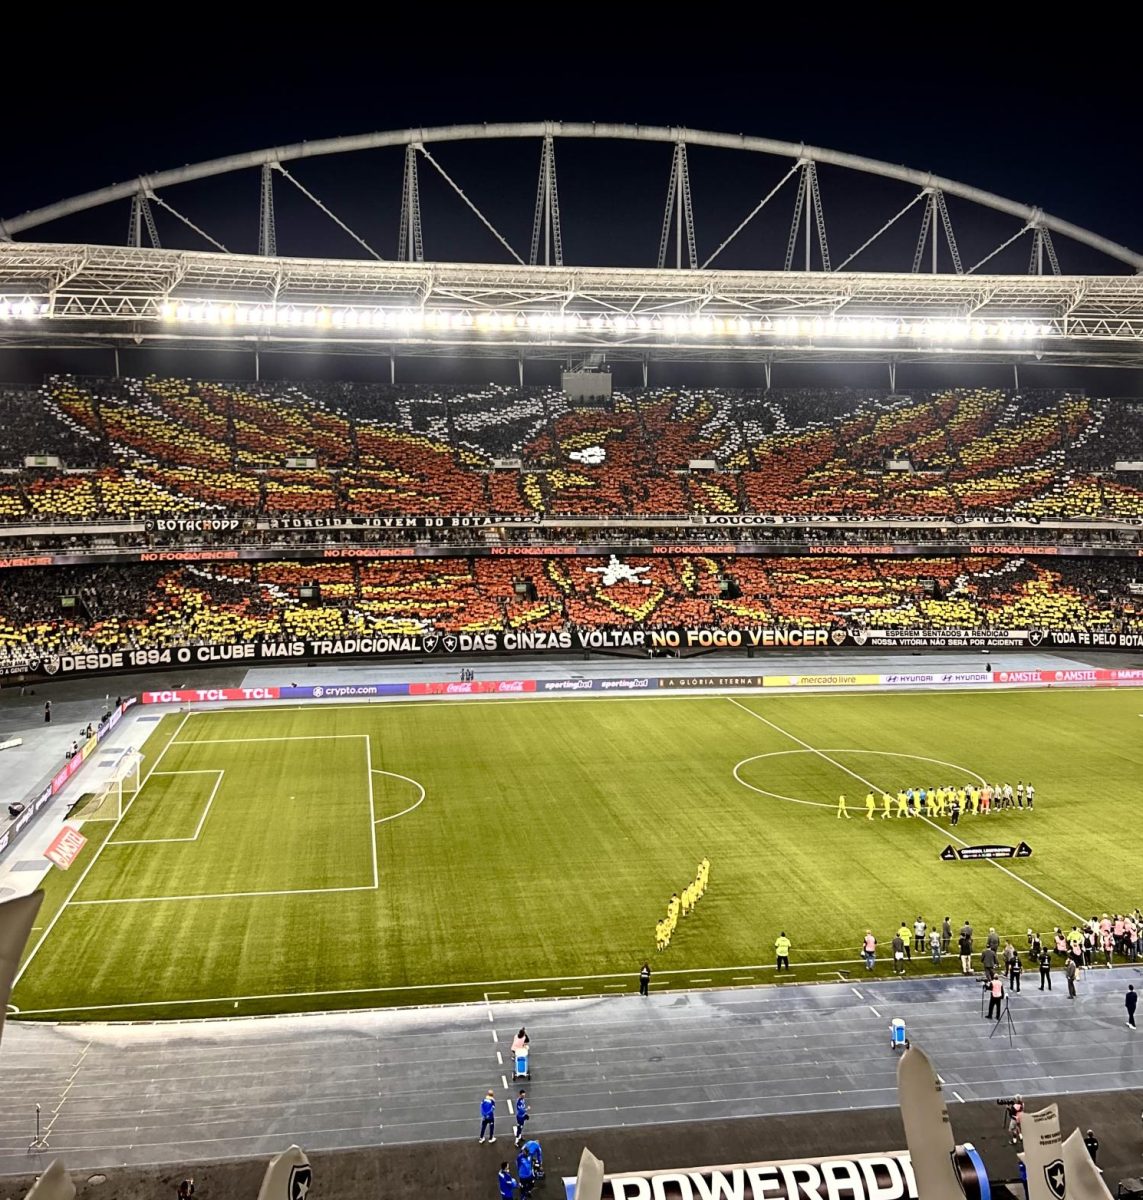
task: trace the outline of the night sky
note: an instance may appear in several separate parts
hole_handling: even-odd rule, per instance
[[[609,10],[487,8],[479,19],[457,19],[447,6],[421,6],[417,23],[380,15],[363,23],[349,12],[293,28],[270,16],[264,36],[203,13],[171,36],[160,14],[135,17],[113,31],[106,24],[52,31],[52,54],[30,53],[6,64],[0,215],[5,216],[142,173],[268,145],[369,131],[487,120],[591,120],[686,126],[807,142],[926,169],[1027,202],[1137,249],[1143,248],[1143,172],[1137,139],[1143,110],[1133,38],[1112,29],[1062,28],[1036,17],[1037,31],[870,9],[867,21],[839,21],[817,14],[802,27],[776,21],[763,9],[690,9],[674,25],[660,8],[641,25],[614,18]],[[566,262],[654,266],[669,167],[669,147],[562,141],[556,145]],[[392,150],[297,163],[289,169],[385,257],[396,257],[401,152]],[[525,258],[528,252],[540,145],[524,142],[430,148]],[[695,148],[691,166],[700,262],[788,168],[783,160]],[[913,195],[911,189],[822,168],[821,179],[833,260],[839,262]],[[250,173],[169,190],[164,197],[236,252],[256,250],[258,177]],[[507,255],[424,162],[420,169],[426,257],[503,262]],[[359,258],[363,251],[284,182],[278,181],[278,253]],[[781,267],[794,197],[791,183],[717,264],[726,267]],[[1017,229],[1016,222],[949,200],[966,266]],[[21,237],[125,242],[129,207],[122,202]],[[909,269],[920,219],[919,204],[891,238],[853,264],[868,269]],[[1125,269],[1057,238],[1064,272]],[[164,246],[208,248],[167,214],[156,216]],[[1026,271],[1030,246],[1024,238],[998,264],[1011,271]]]

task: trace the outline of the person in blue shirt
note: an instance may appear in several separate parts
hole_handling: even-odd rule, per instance
[[[526,1099],[526,1094],[525,1090],[520,1090],[515,1105],[515,1115],[516,1123],[513,1129],[515,1144],[519,1148],[523,1139],[525,1121],[529,1120],[529,1114]]]
[[[521,1191],[522,1200],[527,1200],[531,1193],[535,1183],[535,1172],[529,1155],[525,1150],[521,1150],[517,1157],[516,1167]]]
[[[480,1109],[481,1115],[481,1122],[479,1142],[484,1144],[487,1132],[487,1142],[495,1142],[494,1128],[496,1105],[494,1093],[490,1088],[481,1103]]]
[[[525,1144],[523,1148],[532,1165],[534,1176],[537,1181],[544,1178],[542,1149],[540,1143],[534,1139],[530,1139]]]
[[[498,1178],[499,1194],[502,1200],[514,1200],[516,1181],[510,1172],[508,1161],[501,1162]]]

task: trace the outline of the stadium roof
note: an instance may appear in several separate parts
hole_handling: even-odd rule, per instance
[[[814,146],[677,128],[534,122],[402,130],[269,148],[144,176],[0,221],[0,345],[31,347],[104,347],[130,343],[163,347],[318,349],[397,355],[450,352],[520,358],[817,361],[1037,362],[1105,366],[1143,366],[1143,275],[1110,271],[1143,271],[1143,255],[1034,207],[928,173]],[[657,263],[645,268],[567,265],[564,261],[555,158],[557,137],[669,144],[670,166]],[[405,147],[397,260],[387,261],[285,167],[301,159],[386,147]],[[437,161],[430,144],[536,138],[541,152],[530,249],[525,260]],[[785,174],[702,261],[697,251],[687,145],[776,156],[787,161]],[[257,254],[231,253],[158,191],[253,168],[260,171]],[[424,262],[418,170],[436,170],[498,243],[505,264]],[[831,248],[817,171],[821,164],[908,186],[912,197],[887,220],[856,210],[871,234],[844,257]],[[274,181],[295,187],[369,256],[343,260],[278,256]],[[780,269],[720,270],[711,265],[787,184],[797,194]],[[129,246],[18,243],[13,236],[118,200],[130,200]],[[945,197],[977,205],[1016,223],[1010,235],[971,266],[963,262]],[[910,255],[892,272],[860,271],[868,249],[911,212],[921,227]],[[1110,259],[1107,274],[1062,275],[1053,233]],[[209,251],[161,249],[154,217],[158,207],[215,248]],[[1021,238],[1031,245],[1027,275],[996,273]]]
[[[0,243],[0,344],[25,347],[110,346],[120,343],[209,348],[270,346],[403,355],[449,351],[484,356],[562,359],[592,353],[615,359],[806,361],[894,360],[1072,363],[1143,366],[1143,276],[1019,276],[720,271],[317,260],[152,249]]]

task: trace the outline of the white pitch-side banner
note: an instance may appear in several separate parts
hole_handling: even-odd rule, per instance
[[[585,1147],[582,1153],[572,1195],[571,1200],[601,1200],[605,1170],[603,1162]]]
[[[938,1078],[926,1055],[916,1046],[905,1050],[897,1065],[898,1098],[911,1162],[919,1193],[926,1200],[964,1200],[965,1192],[958,1179],[954,1163],[956,1148],[954,1135]]]
[[[22,955],[44,895],[41,890],[0,903],[0,1037],[2,1037],[9,999]]]
[[[1062,1154],[1062,1138],[1060,1130],[1058,1105],[1054,1103],[1034,1112],[1024,1111],[1021,1120],[1021,1132],[1023,1144],[1023,1158],[1027,1175],[1029,1200],[1065,1200],[1065,1173]]]
[[[307,1155],[297,1145],[291,1145],[288,1149],[271,1159],[267,1167],[258,1196],[258,1200],[305,1200],[312,1184],[312,1172]]]
[[[1092,1160],[1078,1128],[1063,1142],[1062,1154],[1066,1184],[1066,1200],[1112,1200],[1112,1195],[1101,1174]]]
[[[36,1181],[26,1196],[26,1200],[74,1200],[76,1193],[75,1184],[59,1159],[52,1162]]]
[[[1034,1113],[1025,1112],[1022,1120],[1023,1158],[1027,1175],[1029,1200],[1110,1200],[1111,1194],[1090,1155],[1077,1128],[1064,1140],[1060,1132],[1058,1105],[1052,1104]]]

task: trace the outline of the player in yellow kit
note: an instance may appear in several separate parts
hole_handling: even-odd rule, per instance
[[[891,817],[892,796],[886,791],[882,796],[883,809],[882,816],[883,820]]]
[[[874,819],[874,814],[876,806],[876,802],[874,794],[871,792],[867,794],[866,799],[867,819],[871,821]]]
[[[905,791],[899,791],[897,794],[897,812],[896,814],[898,819],[907,816],[907,801]]]
[[[846,798],[844,794],[840,794],[838,800],[837,815],[838,819],[845,817],[845,819],[850,819],[847,808]]]

